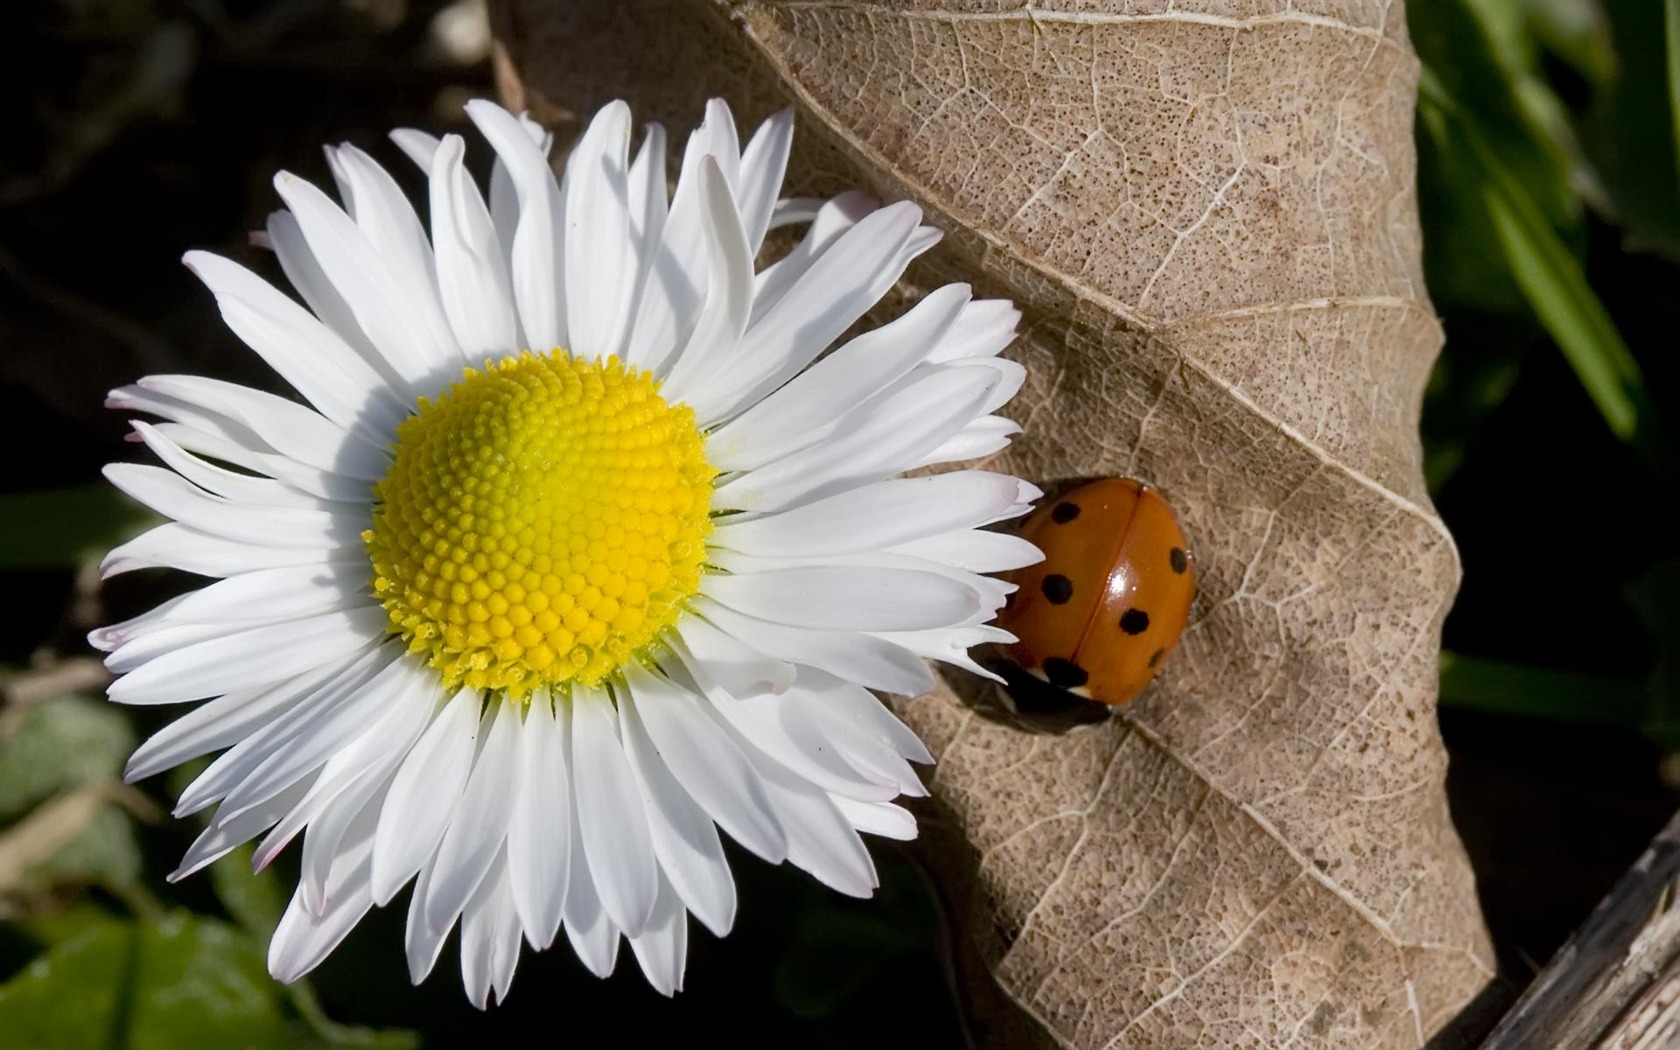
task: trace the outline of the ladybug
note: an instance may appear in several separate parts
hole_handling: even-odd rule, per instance
[[[1044,561],[1006,575],[1019,589],[1011,596],[997,624],[1019,638],[1004,650],[1007,658],[1032,675],[1077,696],[1114,706],[1126,704],[1150,682],[1162,662],[1177,644],[1186,625],[1194,592],[1194,559],[1171,507],[1156,489],[1135,479],[1110,478],[1082,485],[1032,512],[1020,533],[1045,553]]]

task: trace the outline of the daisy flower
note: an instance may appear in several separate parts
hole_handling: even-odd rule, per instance
[[[1035,547],[981,527],[1023,513],[1039,490],[1010,476],[968,469],[907,479],[898,473],[995,452],[1018,428],[994,414],[1022,383],[1022,368],[996,355],[1011,341],[1018,311],[953,284],[934,291],[888,325],[839,341],[939,236],[908,202],[883,207],[855,192],[826,200],[777,200],[793,129],[788,112],[770,118],[742,149],[728,108],[712,101],[668,188],[665,132],[649,125],[632,160],[630,108],[614,102],[596,114],[556,180],[542,129],[485,101],[467,111],[498,157],[486,200],[464,166],[464,140],[399,130],[392,137],[427,177],[429,231],[389,174],[353,145],[327,150],[343,208],[310,183],[282,172],[274,182],[284,205],[255,239],[273,252],[304,306],[236,262],[201,251],[186,255],[231,329],[308,403],[201,376],[154,376],[111,393],[112,406],[161,419],[132,425],[162,465],[112,464],[109,480],[170,520],[110,553],[105,573],[166,566],[215,581],[91,637],[118,674],[110,698],[138,706],[204,701],[141,745],[126,770],[130,780],[221,750],[179,798],[178,817],[216,807],[171,880],[189,875],[252,838],[259,869],[301,835],[301,879],[269,946],[270,972],[288,982],[315,968],[373,906],[389,903],[411,882],[405,952],[413,981],[425,979],[457,924],[466,994],[479,1006],[506,997],[523,943],[546,949],[561,931],[589,970],[608,975],[625,939],[650,983],[668,995],[682,986],[689,913],[721,937],[738,906],[719,831],[770,863],[791,862],[841,893],[868,897],[877,881],[861,832],[908,840],[916,822],[894,799],[926,793],[913,767],[930,753],[870,690],[917,695],[934,684],[924,657],[975,669],[968,647],[1011,637],[988,624],[1012,587],[984,574],[1036,561]],[[754,271],[768,229],[797,222],[808,229],[779,261]]]

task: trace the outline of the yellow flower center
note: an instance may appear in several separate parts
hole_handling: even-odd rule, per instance
[[[519,700],[539,686],[561,686],[574,680],[594,685],[638,654],[676,621],[682,603],[699,590],[714,470],[708,463],[692,409],[663,401],[651,373],[627,368],[615,358],[589,362],[558,350],[543,355],[526,352],[466,373],[436,400],[421,399],[416,413],[399,426],[390,470],[377,486],[372,528],[362,535],[374,569],[373,590],[388,612],[392,630],[441,674],[446,686],[498,689]]]

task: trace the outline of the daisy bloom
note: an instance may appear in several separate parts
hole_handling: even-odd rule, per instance
[[[857,193],[821,200],[777,200],[793,129],[789,112],[765,121],[742,150],[727,106],[712,101],[668,188],[665,132],[649,125],[632,160],[630,108],[617,101],[596,114],[556,180],[542,129],[485,101],[467,111],[498,157],[486,200],[463,165],[464,140],[399,130],[392,138],[427,177],[429,230],[388,173],[353,145],[327,150],[342,204],[286,172],[274,181],[284,205],[260,235],[306,306],[230,259],[194,251],[184,261],[213,293],[226,324],[308,403],[194,375],[153,376],[111,394],[112,406],[161,419],[132,425],[163,465],[112,464],[109,480],[170,520],[110,553],[105,573],[166,566],[216,581],[91,637],[119,678],[110,698],[138,706],[204,701],[141,745],[127,768],[130,780],[221,750],[179,798],[178,816],[216,808],[172,879],[184,877],[254,837],[259,869],[301,834],[301,881],[270,943],[269,969],[288,982],[315,968],[367,912],[411,884],[405,950],[413,981],[425,979],[457,922],[466,992],[476,1005],[506,998],[523,942],[546,949],[562,929],[583,964],[603,977],[614,969],[622,936],[653,986],[668,995],[682,986],[689,914],[723,936],[738,906],[719,831],[770,863],[789,861],[840,892],[867,897],[878,881],[860,832],[908,840],[916,822],[894,799],[926,793],[911,764],[931,756],[870,690],[916,695],[933,687],[925,657],[975,669],[968,647],[1011,637],[988,624],[1012,587],[984,574],[1037,561],[1032,545],[981,527],[1023,513],[1039,491],[1014,477],[969,469],[906,479],[895,474],[997,451],[1018,428],[993,414],[1021,385],[1021,366],[996,356],[1012,339],[1018,311],[955,284],[937,289],[889,324],[838,342],[938,237],[911,203],[881,206]],[[754,272],[767,230],[796,222],[808,228],[780,260]]]

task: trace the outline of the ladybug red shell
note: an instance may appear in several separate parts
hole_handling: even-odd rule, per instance
[[[1017,586],[997,624],[1019,638],[1004,653],[1024,670],[1073,694],[1110,705],[1124,705],[1146,686],[1185,630],[1194,593],[1194,559],[1173,510],[1156,489],[1134,479],[1107,479],[1084,484],[1036,510],[1025,522],[1021,534],[1045,553],[1045,560],[1007,575]]]

